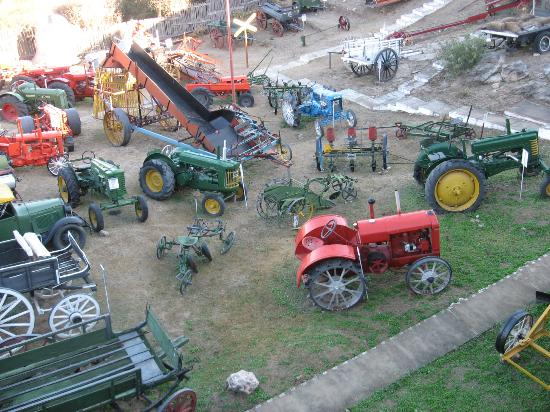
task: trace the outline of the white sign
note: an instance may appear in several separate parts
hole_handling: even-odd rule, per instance
[[[118,178],[114,177],[115,178],[109,178],[108,181],[108,185],[110,190],[115,190],[120,188]]]
[[[522,150],[522,154],[521,163],[524,168],[525,168],[528,166],[529,152],[525,149]]]
[[[171,38],[167,38],[165,41],[165,44],[166,48],[171,49],[173,47],[173,43]]]
[[[302,22],[305,23],[307,19],[307,18],[306,14],[302,14],[301,17]]]

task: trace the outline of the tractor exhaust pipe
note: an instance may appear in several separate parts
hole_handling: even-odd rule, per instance
[[[395,196],[396,204],[397,214],[401,214],[401,210],[400,197],[399,193],[396,189],[395,192]]]
[[[375,219],[375,215],[374,210],[375,199],[371,197],[368,200],[370,215],[370,219]]]

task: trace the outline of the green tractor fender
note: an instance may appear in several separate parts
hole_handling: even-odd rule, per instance
[[[86,222],[79,216],[68,216],[58,220],[47,233],[43,238],[42,244],[48,244],[52,240],[56,233],[61,228],[66,225],[72,224],[80,226],[87,226]]]
[[[421,150],[414,164],[414,177],[417,182],[423,184],[433,169],[445,161],[455,159],[461,159],[465,157],[462,150],[451,144],[445,142],[433,144]]]
[[[153,150],[148,152],[147,157],[145,158],[143,163],[144,163],[150,160],[161,160],[167,164],[168,164],[170,168],[171,168],[175,175],[179,173],[180,171],[178,167],[171,158],[162,153],[160,149],[155,149]]]
[[[20,94],[15,92],[11,92],[11,91],[9,92],[4,92],[0,93],[0,98],[1,98],[5,96],[12,96],[20,101],[24,103],[24,97]]]

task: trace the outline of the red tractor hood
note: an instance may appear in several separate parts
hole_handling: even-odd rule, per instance
[[[436,214],[431,210],[425,211],[419,211],[388,216],[365,220],[361,220],[357,222],[357,229],[361,244],[365,244],[383,242],[388,242],[391,235],[429,228],[435,229],[439,229],[439,223]]]

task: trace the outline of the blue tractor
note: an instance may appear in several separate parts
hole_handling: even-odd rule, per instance
[[[282,114],[285,121],[290,127],[299,127],[302,115],[316,118],[315,125],[317,136],[323,136],[325,126],[338,122],[345,121],[348,127],[355,127],[357,123],[357,118],[353,110],[343,110],[343,101],[341,93],[329,90],[319,85],[314,85],[313,87],[309,87],[299,93],[288,92],[283,96],[282,109]]]

